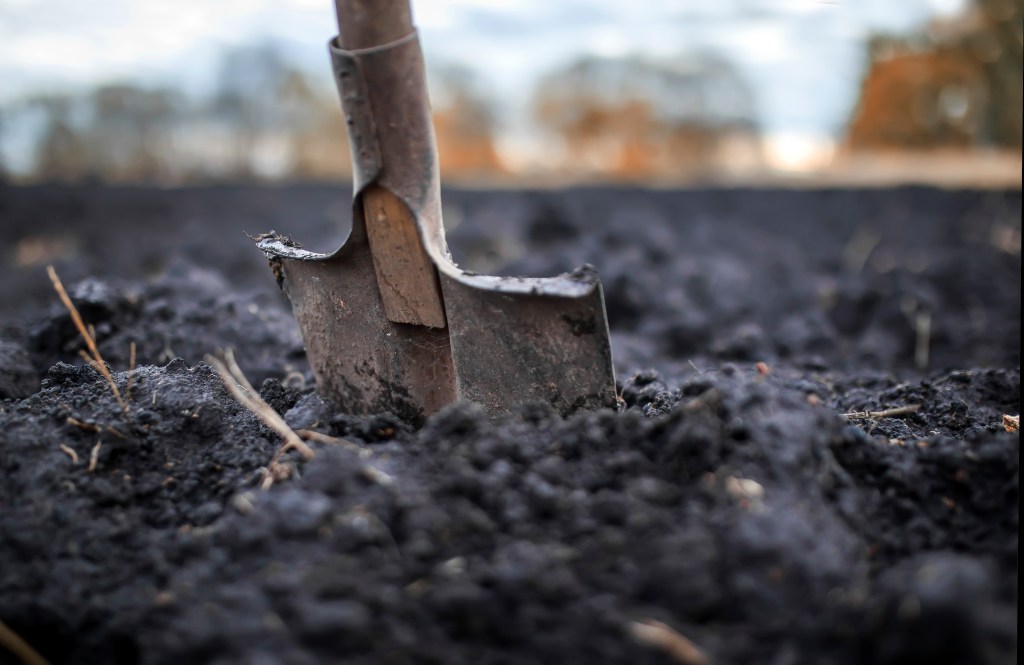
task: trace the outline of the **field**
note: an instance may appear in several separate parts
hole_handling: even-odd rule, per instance
[[[52,663],[537,663],[994,664],[1016,662],[1019,438],[1007,416],[1019,416],[1021,192],[923,188],[650,190],[603,188],[527,191],[448,190],[444,207],[453,254],[464,267],[487,273],[551,275],[591,262],[603,278],[622,408],[561,418],[541,404],[494,423],[469,404],[450,406],[417,432],[390,414],[349,416],[316,395],[296,323],[262,256],[245,235],[274,229],[320,252],[338,246],[350,215],[348,190],[320,185],[210,187],[179,189],[0,185],[3,275],[0,294],[0,621]],[[232,398],[204,356],[229,347],[260,394],[295,430],[307,430],[315,458],[288,452],[268,475],[281,438]],[[99,344],[125,405],[79,355],[83,342],[45,272],[53,264]],[[0,663],[20,662],[0,647]]]

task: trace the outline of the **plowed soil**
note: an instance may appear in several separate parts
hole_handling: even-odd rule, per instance
[[[415,430],[391,414],[352,416],[318,397],[288,303],[245,232],[280,231],[321,252],[340,244],[349,215],[347,190],[324,186],[194,188],[0,187],[3,279],[0,283],[0,621],[54,664],[556,663],[989,664],[1017,662],[1019,441],[1002,417],[1019,415],[1021,193],[922,189],[796,191],[720,190],[673,192],[603,189],[538,192],[446,191],[445,212],[453,253],[464,267],[487,273],[546,275],[593,263],[603,278],[623,408],[561,418],[541,404],[494,423],[471,404],[454,404]],[[316,457],[284,456],[287,470],[267,490],[267,468],[282,440],[232,398],[203,356],[230,346],[261,395],[291,424],[344,442],[311,442]],[[95,336],[128,408],[77,354],[84,345],[44,272],[53,263]],[[0,645],[0,664],[19,661]],[[137,346],[137,367],[129,372],[131,342]]]

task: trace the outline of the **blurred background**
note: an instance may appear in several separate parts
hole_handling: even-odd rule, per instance
[[[711,183],[887,184],[917,182],[954,186],[1021,187],[1023,0],[521,0],[420,0],[413,5],[426,56],[444,179],[462,185],[548,186],[584,182],[624,182],[666,186]],[[0,180],[179,184],[211,181],[348,180],[350,165],[344,126],[326,54],[326,41],[336,32],[331,0],[238,0],[154,2],[146,0],[1,0],[0,5]]]

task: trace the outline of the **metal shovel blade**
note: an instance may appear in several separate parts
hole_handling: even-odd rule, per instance
[[[601,286],[592,269],[549,279],[486,278],[442,273],[441,282],[448,324],[445,329],[393,322],[386,317],[366,236],[355,229],[343,247],[333,255],[319,255],[291,247],[277,239],[267,238],[259,243],[280,272],[306,344],[306,350],[321,392],[350,413],[392,412],[411,422],[421,422],[425,416],[459,399],[480,403],[492,415],[505,414],[528,402],[548,402],[562,414],[615,405],[614,380]]]
[[[594,270],[588,267],[553,278],[514,278],[482,276],[462,271],[451,261],[444,238],[436,150],[423,73],[422,53],[410,20],[408,34],[382,45],[352,50],[329,46],[349,130],[355,181],[352,231],[343,246],[331,255],[311,253],[278,236],[263,236],[258,242],[291,301],[321,393],[352,414],[389,411],[415,423],[446,405],[462,399],[481,404],[491,415],[505,414],[528,402],[546,402],[562,413],[615,405],[616,397],[607,322],[601,285]],[[368,214],[379,196],[393,197],[389,214]],[[422,267],[416,269],[417,251],[423,255]]]

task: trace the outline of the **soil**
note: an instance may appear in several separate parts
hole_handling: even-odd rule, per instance
[[[263,259],[242,232],[282,231],[320,252],[338,245],[349,213],[347,190],[318,185],[176,189],[0,185],[4,275],[0,294],[0,620],[53,663],[718,663],[1016,663],[1019,434],[1006,432],[1001,416],[1019,414],[1021,193],[924,189],[650,191],[604,188],[538,192],[447,191],[445,212],[453,252],[465,267],[487,273],[545,275],[592,262],[603,278],[623,408],[561,418],[540,404],[493,423],[471,404],[452,405],[416,431],[391,414],[349,416],[316,395],[295,322]],[[291,424],[349,442],[313,443],[315,458],[284,457],[289,474],[262,490],[279,438],[231,397],[203,356],[229,346],[264,398]],[[106,382],[77,356],[83,345],[44,272],[53,263],[95,335],[128,407],[120,408]],[[653,619],[680,636],[669,649],[637,626]],[[137,345],[137,369],[129,371],[129,343]],[[0,647],[0,664],[18,662]]]

